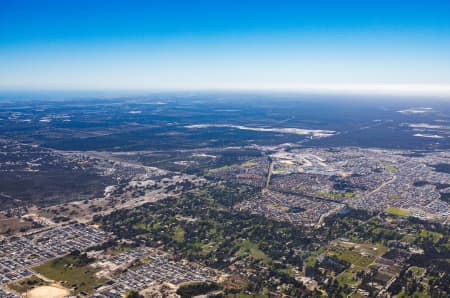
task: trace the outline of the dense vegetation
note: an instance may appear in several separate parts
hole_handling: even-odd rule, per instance
[[[302,276],[313,278],[318,282],[318,288],[333,297],[341,297],[353,293],[357,287],[375,296],[379,289],[373,287],[374,282],[385,284],[388,280],[374,263],[381,256],[386,260],[394,260],[402,268],[397,283],[392,284],[388,290],[393,294],[408,292],[445,294],[450,293],[448,286],[450,250],[448,227],[438,224],[401,216],[355,210],[329,217],[321,227],[309,228],[274,221],[258,215],[240,212],[232,207],[240,201],[259,195],[258,190],[247,186],[221,185],[187,193],[183,197],[167,199],[131,210],[119,210],[105,217],[97,217],[96,221],[119,237],[132,239],[135,245],[143,244],[163,248],[173,253],[176,257],[198,262],[234,274],[235,281],[222,284],[222,288],[227,294],[242,292],[267,295],[271,292],[280,292],[293,296],[321,296],[319,291],[305,288],[298,278]],[[411,287],[408,271],[411,266],[422,268],[421,287]],[[356,243],[358,248],[340,246],[340,241]],[[415,248],[412,254],[410,248]]]
[[[259,292],[266,288],[274,288],[281,284],[289,284],[289,293],[293,295],[303,295],[308,293],[301,284],[293,278],[289,271],[292,266],[302,267],[302,260],[297,251],[302,247],[309,247],[311,243],[302,228],[270,220],[264,217],[236,211],[231,207],[238,202],[256,194],[254,189],[247,187],[218,187],[199,192],[186,194],[182,199],[171,199],[143,206],[134,210],[119,210],[106,217],[97,219],[103,226],[121,237],[134,239],[138,245],[144,243],[151,246],[163,246],[171,251],[178,257],[201,262],[213,267],[229,271],[230,266],[240,269],[248,283],[246,287],[253,292]]]

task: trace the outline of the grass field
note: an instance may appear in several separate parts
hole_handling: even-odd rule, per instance
[[[294,277],[295,276],[294,267],[291,265],[287,266],[286,268],[277,270],[278,272],[283,273],[291,277]]]
[[[184,242],[184,238],[185,232],[182,227],[177,227],[174,232],[174,234],[172,238],[177,242],[181,243]]]
[[[391,207],[386,210],[386,212],[389,214],[399,216],[409,216],[412,214],[407,210],[403,209],[394,207]]]
[[[238,252],[237,251],[237,255],[241,256],[244,255],[248,255],[254,258],[255,259],[261,260],[263,263],[267,264],[271,262],[271,259],[262,251],[258,248],[257,244],[254,243],[248,240],[244,240],[246,241],[243,241]]]
[[[377,256],[383,255],[388,249],[384,246],[380,244],[361,243],[357,243],[342,241],[336,246],[330,246],[329,254],[333,255],[339,259],[347,262],[353,265],[357,269],[363,269],[368,268],[369,265],[373,263]],[[344,275],[342,278],[346,277]]]
[[[238,169],[239,167],[239,165],[235,165],[237,164],[233,165],[225,166],[219,168],[211,169],[206,172],[206,175],[212,175],[222,171],[232,170],[234,169]]]
[[[88,264],[80,265],[80,260],[78,256],[69,255],[64,257],[53,260],[33,268],[36,272],[58,282],[61,281],[65,287],[74,289],[75,293],[78,293],[84,291],[89,292],[97,285],[104,282],[104,280],[100,280],[95,277],[96,270],[90,267]]]
[[[306,258],[304,262],[305,264],[306,265],[312,267],[314,266],[316,262],[316,258],[314,256],[310,256]]]
[[[391,173],[394,173],[398,171],[398,169],[395,165],[390,162],[382,162],[382,167],[383,165],[384,169]]]
[[[354,293],[352,294],[351,294],[350,298],[365,298],[367,297],[363,295],[358,293]]]
[[[320,197],[324,197],[329,198],[338,199],[343,197],[343,194],[339,193],[323,192],[317,192],[314,194]]]
[[[345,198],[352,198],[356,195],[352,192],[347,192],[344,194]]]
[[[400,195],[396,194],[389,194],[388,197],[389,200],[397,200],[401,198]]]
[[[367,268],[375,259],[375,257],[371,256],[364,256],[359,253],[359,252],[347,250],[345,251],[340,251],[336,252],[336,256],[337,258],[350,263],[356,267],[359,268]]]
[[[405,291],[403,289],[402,292],[397,295],[396,297],[399,298],[431,298],[431,296],[429,294],[422,292],[417,291],[415,292],[411,295],[407,295]]]
[[[316,192],[315,194],[318,196],[323,197],[336,199],[347,198],[352,198],[356,195],[352,192],[347,192],[343,193],[335,192],[337,193],[327,192]]]
[[[216,250],[217,248],[217,243],[213,242],[209,242],[211,243],[204,244],[200,244],[199,246],[202,250],[202,254],[205,255],[206,255]]]
[[[347,286],[351,285],[355,285],[359,283],[359,281],[354,274],[350,272],[344,271],[345,272],[341,272],[338,276],[337,274],[336,279],[339,285],[342,286],[347,285]]]
[[[412,243],[416,238],[415,236],[407,234],[408,235],[404,235],[401,240],[408,243]]]
[[[250,167],[257,166],[258,164],[256,161],[252,160],[245,162],[241,165],[244,167]]]
[[[228,294],[224,297],[229,298],[267,298],[270,296],[262,294],[257,294],[251,295],[243,293],[238,293],[240,294]]]
[[[421,267],[413,266],[412,266],[408,268],[408,271],[412,272],[416,277],[421,277],[426,271],[426,269]]]
[[[434,243],[435,243],[440,240],[443,236],[441,233],[425,230],[422,230],[419,235],[422,237],[430,237],[432,238]]]

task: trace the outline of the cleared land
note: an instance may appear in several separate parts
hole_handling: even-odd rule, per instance
[[[7,233],[13,233],[17,231],[25,230],[31,227],[33,225],[29,222],[28,222],[16,217],[13,217],[9,218],[0,214],[0,234]]]
[[[27,293],[27,297],[34,298],[58,298],[69,297],[70,293],[71,292],[67,289],[63,288],[54,286],[41,286],[31,290]]]
[[[43,280],[36,276],[33,276],[29,277],[8,285],[9,288],[21,294],[40,286],[46,285],[47,283]]]

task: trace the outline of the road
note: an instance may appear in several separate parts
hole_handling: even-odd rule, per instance
[[[366,195],[368,197],[377,192],[387,185],[393,182],[397,179],[397,176],[394,175],[392,179],[388,181],[385,182],[375,189]]]

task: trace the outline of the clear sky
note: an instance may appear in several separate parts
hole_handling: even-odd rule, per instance
[[[203,1],[189,0],[134,1],[58,0],[0,0],[0,89],[187,89],[242,88],[246,89],[271,88],[307,88],[311,86],[360,86],[412,86],[437,85],[440,89],[450,85],[450,1],[424,0],[331,1],[315,0],[278,1],[214,0]]]

